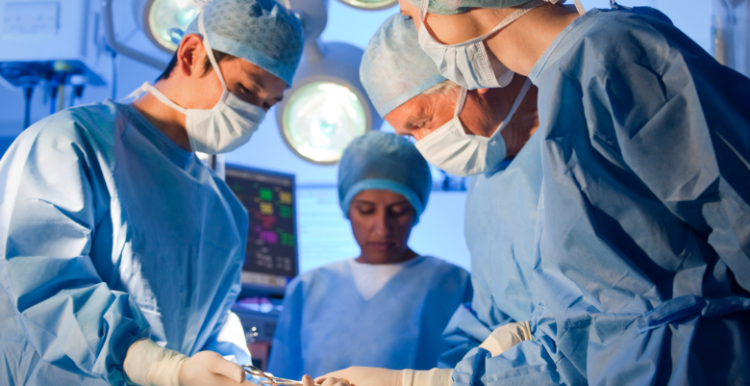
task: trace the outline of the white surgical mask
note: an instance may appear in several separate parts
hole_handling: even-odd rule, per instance
[[[481,88],[494,88],[507,86],[513,78],[513,72],[501,64],[497,74],[492,67],[489,55],[484,44],[484,40],[510,24],[525,14],[538,7],[546,1],[554,4],[565,0],[533,0],[525,4],[515,11],[489,32],[481,36],[459,44],[447,45],[439,42],[428,32],[424,21],[430,0],[422,0],[419,17],[420,25],[418,33],[418,40],[421,48],[435,63],[441,75],[470,90]],[[583,14],[583,8],[580,4],[579,0],[575,0],[579,12]]]
[[[467,134],[459,118],[465,103],[467,92],[463,87],[458,99],[453,119],[415,143],[416,147],[428,162],[445,171],[460,177],[464,177],[488,172],[506,158],[506,145],[500,133],[508,126],[531,86],[531,82],[527,79],[503,122],[489,138],[475,135]]]
[[[185,115],[186,115],[186,131],[193,151],[211,154],[225,153],[233,150],[246,143],[257,129],[265,117],[265,112],[262,108],[243,101],[228,90],[224,78],[214,57],[203,22],[203,14],[201,14],[198,21],[199,31],[202,35],[205,49],[212,66],[222,85],[223,93],[218,103],[211,109],[186,109],[174,103],[151,84],[147,82],[127,98],[137,97],[144,92],[149,92],[166,105]]]

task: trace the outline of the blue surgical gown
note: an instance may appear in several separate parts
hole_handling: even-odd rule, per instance
[[[536,258],[532,273],[533,283],[542,300],[530,315],[534,337],[493,358],[482,348],[472,349],[453,373],[454,385],[537,385],[560,384],[621,385],[679,385],[750,384],[750,296],[750,80],[718,63],[665,19],[620,9],[611,11],[593,10],[578,18],[559,35],[532,69],[529,77],[539,88],[542,181],[535,231]],[[500,281],[508,273],[495,270]]]
[[[248,224],[247,212],[226,185],[193,154],[182,149],[128,105],[106,102],[60,112],[28,128],[14,143],[0,162],[0,362],[0,384],[61,385],[123,385],[122,362],[131,342],[147,336],[159,344],[188,355],[207,349],[249,360],[240,348],[216,341],[232,303],[238,295]]]
[[[541,164],[540,135],[538,131],[510,163],[505,162],[491,172],[471,178],[468,184],[465,217],[465,238],[471,257],[472,271],[471,280],[474,291],[472,301],[458,308],[445,331],[445,338],[456,347],[441,356],[441,367],[446,367],[460,359],[471,349],[482,343],[494,329],[509,322],[528,321],[541,300],[533,283],[533,269],[536,258],[534,242],[538,203],[542,177]]]
[[[318,376],[352,366],[367,366],[394,369],[430,369],[436,366],[439,356],[452,347],[440,337],[451,316],[460,304],[471,299],[471,287],[468,273],[463,269],[434,257],[424,256],[411,261],[368,301],[358,292],[348,260],[337,262],[308,272],[294,279],[287,288],[283,312],[277,324],[268,370],[278,376],[299,380],[304,374]]]

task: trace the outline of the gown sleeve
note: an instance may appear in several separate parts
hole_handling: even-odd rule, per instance
[[[750,292],[750,176],[750,80],[710,58],[696,58],[686,55],[675,55],[663,61],[656,60],[649,66],[643,66],[638,76],[624,76],[612,80],[585,98],[612,107],[613,129],[624,161],[633,172],[666,207],[672,213],[708,242],[726,266],[730,268],[740,286]]]
[[[39,123],[22,134],[0,162],[0,283],[7,294],[21,333],[43,360],[67,371],[84,376],[106,379],[115,385],[123,380],[122,365],[128,348],[135,341],[150,334],[148,323],[127,293],[110,290],[97,272],[89,255],[95,238],[112,238],[111,232],[98,233],[99,225],[106,229],[108,196],[97,160],[97,154],[85,137],[83,127],[63,113]]]
[[[279,377],[298,380],[304,375],[304,363],[302,354],[301,339],[302,318],[304,303],[304,284],[299,276],[288,285],[283,304],[283,310],[277,322],[269,360],[268,371]]]

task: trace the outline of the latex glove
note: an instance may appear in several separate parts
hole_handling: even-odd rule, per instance
[[[329,377],[319,385],[324,386],[350,386],[350,383],[346,380],[333,377]],[[315,382],[313,380],[309,375],[305,375],[302,379],[303,386],[315,386]]]
[[[351,367],[346,369],[330,373],[318,378],[318,383],[332,377],[346,379],[351,384],[357,386],[450,386],[452,382],[451,377],[453,369],[434,369],[427,371],[403,370],[394,370],[370,367]]]
[[[479,346],[489,351],[493,357],[499,355],[503,352],[511,348],[522,341],[532,339],[529,322],[524,321],[520,322],[508,323],[495,329],[485,341]]]
[[[178,352],[158,346],[152,340],[145,339],[134,342],[128,350],[123,366],[124,371],[128,379],[129,383],[150,386],[195,386],[212,385],[225,386],[254,385],[245,379],[245,372],[240,366],[224,359],[219,353],[208,351],[202,351],[190,358]]]

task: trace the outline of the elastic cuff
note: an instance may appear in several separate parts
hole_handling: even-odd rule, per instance
[[[451,375],[452,376],[453,369],[442,369],[434,368],[428,371],[424,371],[404,370],[402,377],[402,386],[450,386],[452,383]],[[411,372],[411,375],[406,373]]]
[[[157,345],[152,341],[148,339],[137,340],[129,349],[123,364],[123,369],[128,383],[140,385],[167,386],[179,386],[179,374],[182,364],[189,358],[184,355],[176,351],[164,348]]]

